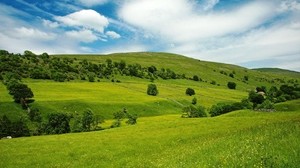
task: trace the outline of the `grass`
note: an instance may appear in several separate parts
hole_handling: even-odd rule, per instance
[[[95,132],[82,133],[21,138],[0,141],[0,148],[1,152],[0,161],[0,167],[118,167],[297,167],[300,162],[299,156],[300,152],[300,112],[299,109],[295,111],[283,112],[255,112],[247,110],[230,113],[226,115],[213,118],[189,119],[180,118],[180,115],[169,115],[139,118],[137,125],[131,126],[125,126],[118,128]],[[289,103],[290,106],[298,106],[300,99]]]
[[[95,83],[77,81],[60,83],[59,82],[40,80],[30,80],[28,79],[23,81],[33,90],[35,102],[31,106],[40,109],[41,113],[46,117],[49,113],[56,112],[73,113],[77,112],[81,113],[89,108],[96,114],[102,115],[107,119],[113,118],[113,113],[125,108],[131,113],[135,113],[141,116],[153,116],[169,114],[180,114],[183,106],[189,105],[194,97],[198,98],[198,103],[208,108],[218,102],[236,102],[247,96],[246,92],[238,90],[232,90],[215,87],[209,88],[199,82],[188,81],[187,83],[172,83],[172,81],[157,81],[156,84],[159,90],[159,96],[150,96],[146,94],[147,86],[150,83],[146,81],[125,81],[121,83],[103,82],[93,82]],[[11,97],[7,92],[4,85],[0,84],[3,93],[0,105],[3,110],[2,114],[6,114],[11,118],[16,118],[24,113],[21,109],[20,105],[13,103]],[[185,95],[185,91],[188,86],[195,88],[196,96],[189,96]]]

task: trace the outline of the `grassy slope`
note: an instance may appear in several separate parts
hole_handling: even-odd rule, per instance
[[[142,116],[153,116],[167,114],[180,114],[182,106],[190,104],[192,97],[186,96],[185,91],[186,87],[191,87],[195,89],[198,103],[208,108],[212,105],[219,102],[232,102],[239,101],[247,96],[247,91],[262,85],[269,87],[274,84],[259,80],[264,77],[269,80],[277,78],[290,78],[270,73],[259,72],[233,65],[201,61],[178,55],[163,53],[122,53],[124,54],[98,55],[60,55],[56,57],[67,57],[72,58],[76,57],[78,61],[84,59],[97,63],[104,63],[108,57],[115,61],[125,60],[129,64],[138,63],[144,66],[154,65],[159,68],[169,68],[178,73],[184,73],[189,77],[197,75],[207,82],[198,82],[186,80],[156,80],[155,82],[158,86],[160,93],[158,97],[147,96],[145,92],[148,84],[151,83],[146,79],[142,79],[120,76],[116,77],[123,82],[118,84],[103,80],[93,83],[77,81],[60,83],[51,81],[35,80],[23,80],[34,92],[36,101],[31,106],[39,108],[43,115],[53,112],[65,112],[69,113],[82,112],[88,108],[92,109],[97,114],[101,114],[107,118],[111,118],[113,113],[125,107],[132,113],[136,113]],[[20,116],[26,116],[17,104],[13,103],[4,86],[0,84],[0,99],[0,113],[8,115],[11,119]],[[237,90],[229,90],[226,85],[229,80],[237,83]],[[220,70],[230,73],[234,70],[236,74],[234,78],[220,74]],[[249,76],[248,84],[241,81],[245,76]],[[209,84],[212,80],[216,81],[221,86],[217,86]],[[280,86],[279,82],[274,85]]]
[[[298,78],[299,80],[300,76],[300,72],[293,71],[277,68],[255,68],[257,69],[252,69],[254,70],[262,72],[272,73],[273,74],[282,75],[289,76],[294,78]]]
[[[177,115],[170,115],[140,118],[137,125],[133,126],[128,126],[96,132],[22,138],[0,141],[0,167],[298,167],[300,163],[300,138],[300,113],[299,108],[300,100],[278,104],[276,108],[298,109],[284,112],[268,112],[239,111],[213,118],[189,119],[184,119]]]

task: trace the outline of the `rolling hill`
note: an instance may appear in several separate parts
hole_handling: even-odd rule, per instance
[[[181,118],[182,108],[191,104],[193,97],[197,98],[198,104],[208,109],[218,103],[234,103],[248,97],[248,92],[264,85],[268,89],[275,85],[278,89],[281,85],[298,85],[299,73],[285,71],[253,70],[234,65],[198,60],[175,54],[141,52],[143,53],[124,53],[105,55],[53,55],[44,60],[41,56],[17,57],[13,58],[20,62],[17,67],[12,61],[13,68],[23,70],[18,72],[22,75],[22,82],[28,85],[33,91],[35,101],[31,104],[31,108],[38,108],[44,120],[52,113],[81,114],[88,109],[92,110],[94,114],[104,116],[106,122],[101,124],[101,128],[109,128],[113,121],[113,113],[126,108],[128,112],[139,116],[137,125],[127,125],[123,123],[121,127],[99,131],[58,135],[48,135],[6,139],[0,140],[0,167],[296,167],[300,164],[299,155],[300,112],[299,99],[277,104],[274,112],[261,112],[249,110],[240,110],[216,117],[198,118]],[[6,115],[13,121],[20,119],[27,122],[30,128],[38,127],[30,122],[26,110],[22,110],[21,105],[14,103],[5,86],[1,81],[0,86],[0,116]],[[95,76],[95,80],[90,82],[85,75],[91,73],[84,70],[83,65],[91,67],[111,66],[122,61],[126,62],[127,67],[139,65],[146,75],[140,77],[125,75],[116,70],[108,76]],[[59,82],[52,79],[33,79],[33,74],[37,69],[52,74],[54,70],[60,71],[56,64],[68,68],[77,73],[67,72],[73,78]],[[165,79],[158,77],[152,80],[147,76],[147,68],[154,66],[161,72],[173,72],[177,74],[184,74],[185,78]],[[156,96],[150,96],[146,94],[147,86],[151,83],[156,84],[160,93]],[[189,96],[184,93],[189,86],[197,93],[193,96]],[[227,82],[236,82],[236,89],[228,89]],[[0,61],[0,69],[9,69],[8,63]],[[194,81],[194,75],[202,79]]]

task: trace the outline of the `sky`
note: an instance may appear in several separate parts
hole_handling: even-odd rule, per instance
[[[300,71],[300,0],[0,0],[0,48],[14,53],[23,53],[26,49],[38,54],[45,52],[52,54],[59,54],[63,53],[74,54],[86,53],[101,54],[148,51],[155,52],[167,52],[179,54],[202,60],[234,64],[250,68],[269,67],[274,67]]]

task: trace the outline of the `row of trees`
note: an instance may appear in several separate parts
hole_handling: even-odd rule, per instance
[[[15,74],[22,78],[43,79],[49,79],[61,82],[66,81],[77,79],[85,80],[89,80],[90,82],[94,82],[96,78],[103,79],[103,78],[110,79],[114,79],[114,75],[121,75],[130,76],[149,79],[152,81],[159,78],[167,80],[168,79],[186,79],[185,75],[176,73],[172,70],[167,68],[163,68],[159,69],[153,65],[148,67],[144,67],[137,63],[133,64],[128,64],[122,60],[118,62],[114,62],[110,59],[108,59],[103,63],[98,64],[85,60],[80,61],[75,58],[67,58],[51,57],[46,53],[39,55],[34,54],[30,51],[25,51],[23,55],[10,53],[4,50],[0,50],[0,80],[6,73],[10,72]]]

